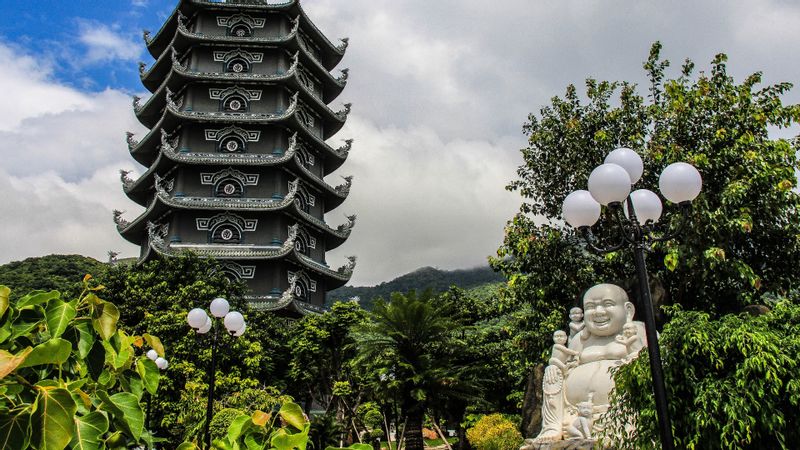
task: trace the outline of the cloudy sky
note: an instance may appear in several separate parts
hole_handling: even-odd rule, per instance
[[[661,40],[675,70],[687,56],[703,67],[721,50],[730,56],[729,70],[740,80],[754,70],[764,70],[766,82],[797,81],[800,67],[795,45],[800,41],[800,4],[788,0],[650,1],[628,0],[302,0],[307,13],[330,38],[350,37],[350,47],[341,67],[352,68],[347,89],[336,103],[353,102],[355,107],[346,126],[334,139],[355,138],[350,160],[329,181],[335,185],[339,174],[356,176],[351,198],[327,218],[332,225],[344,222],[344,214],[358,213],[358,225],[350,240],[327,258],[336,267],[351,253],[360,257],[353,285],[372,285],[426,265],[452,269],[482,265],[501,243],[504,224],[516,211],[521,199],[503,189],[520,162],[519,149],[526,144],[521,128],[526,118],[571,83],[580,84],[587,75],[602,79],[642,81],[641,65],[653,41]],[[108,249],[133,257],[138,250],[118,236],[110,216],[113,209],[126,210],[130,220],[141,210],[122,194],[118,169],[142,170],[128,155],[124,131],[143,132],[132,113],[130,96],[144,91],[138,80],[137,61],[152,62],[141,41],[141,29],[157,30],[177,0],[0,0],[0,193],[0,263],[53,253],[77,253],[104,259]],[[800,102],[800,89],[787,97],[787,101]]]

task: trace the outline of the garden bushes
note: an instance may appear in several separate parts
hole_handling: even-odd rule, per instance
[[[467,438],[472,446],[477,450],[517,450],[522,443],[523,438],[515,423],[500,414],[492,414],[484,416],[471,428],[467,432]]]

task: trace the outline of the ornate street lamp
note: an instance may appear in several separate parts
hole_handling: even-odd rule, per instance
[[[643,165],[641,157],[631,149],[621,147],[611,152],[602,164],[593,170],[588,181],[589,191],[581,190],[573,192],[565,198],[562,208],[562,216],[568,224],[580,230],[589,248],[597,254],[609,253],[628,247],[632,248],[645,321],[645,325],[662,448],[668,450],[674,449],[674,445],[667,400],[653,307],[644,253],[649,250],[655,242],[670,240],[678,234],[688,219],[692,201],[700,194],[703,179],[693,166],[682,162],[671,164],[661,173],[658,189],[667,200],[678,205],[682,214],[676,229],[659,232],[658,225],[663,209],[662,201],[657,194],[649,190],[641,189],[631,192],[631,187],[642,177]],[[606,246],[601,245],[592,233],[591,228],[601,217],[601,205],[607,206],[607,214],[613,217],[620,231],[616,242]]]
[[[212,340],[212,355],[211,362],[208,374],[209,380],[209,392],[207,404],[206,419],[204,430],[205,443],[207,449],[211,449],[210,423],[212,419],[215,382],[215,374],[217,343],[217,331],[218,327],[213,326],[214,321],[212,317],[218,319],[223,319],[223,323],[227,331],[232,335],[238,337],[243,335],[246,329],[246,324],[243,315],[236,311],[230,311],[230,306],[228,301],[223,298],[216,298],[211,302],[210,307],[211,316],[208,315],[205,310],[198,308],[192,309],[187,315],[187,321],[190,326],[195,329],[198,334],[206,334],[213,329]]]

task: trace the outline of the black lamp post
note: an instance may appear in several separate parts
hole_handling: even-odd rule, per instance
[[[642,160],[634,151],[626,148],[619,148],[610,153],[603,164],[597,167],[589,177],[589,191],[581,190],[573,192],[564,200],[562,215],[566,222],[580,230],[589,248],[599,254],[608,253],[630,247],[633,251],[640,297],[644,314],[649,357],[662,446],[666,450],[675,449],[670,419],[654,313],[644,253],[656,242],[665,241],[676,237],[689,217],[692,201],[699,195],[702,185],[700,174],[693,166],[685,163],[676,163],[667,167],[660,176],[659,189],[666,199],[679,205],[681,216],[677,229],[658,234],[657,224],[661,216],[663,207],[659,196],[651,191],[642,189],[631,192],[631,188],[641,177],[643,170]],[[590,230],[601,216],[601,204],[607,206],[607,213],[612,216],[620,231],[615,243],[607,245],[600,244]]]
[[[211,316],[207,314],[205,310],[198,308],[191,310],[187,315],[187,322],[199,334],[206,334],[213,329],[211,340],[212,357],[208,373],[209,384],[204,433],[205,449],[211,449],[210,423],[213,417],[213,404],[214,400],[217,344],[218,337],[217,333],[218,327],[213,327],[214,320],[212,318],[223,319],[223,324],[230,334],[237,337],[242,336],[247,328],[242,313],[231,311],[228,301],[222,298],[217,298],[212,301],[210,306]]]

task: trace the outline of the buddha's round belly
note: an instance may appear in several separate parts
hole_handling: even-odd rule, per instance
[[[609,404],[608,397],[614,386],[613,380],[609,372],[609,368],[614,367],[619,361],[603,360],[583,364],[572,369],[564,383],[566,399],[571,405],[576,406],[578,403],[588,401],[589,394],[593,394],[592,399],[592,403],[596,406]]]

